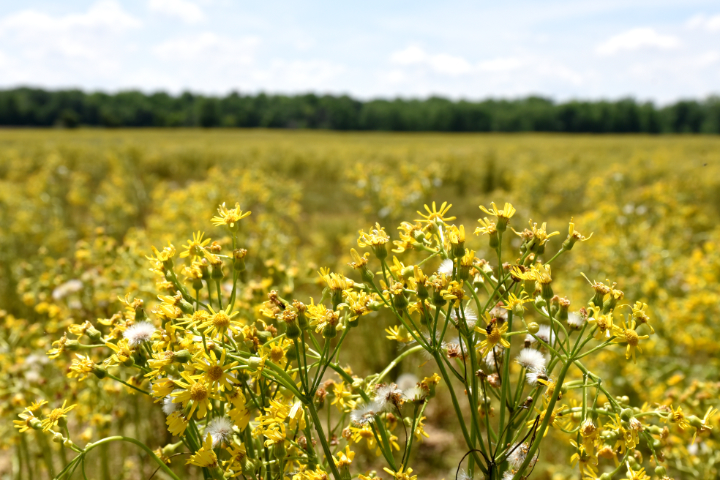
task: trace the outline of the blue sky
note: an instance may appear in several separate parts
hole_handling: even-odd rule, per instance
[[[113,91],[136,88],[146,91],[165,90],[174,93],[187,90],[221,95],[235,89],[245,92],[295,93],[299,92],[346,93],[359,97],[423,97],[434,94],[455,98],[517,97],[537,93],[560,100],[632,97],[664,103],[687,97],[701,98],[720,91],[720,4],[717,0],[653,1],[634,0],[515,2],[412,1],[356,2],[318,1],[141,0],[37,1],[9,2],[0,2],[0,87],[27,85]]]

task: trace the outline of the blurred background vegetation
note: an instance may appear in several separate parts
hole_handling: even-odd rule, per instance
[[[527,218],[549,222],[549,230],[565,230],[572,216],[580,232],[596,234],[559,260],[556,291],[582,305],[592,294],[580,272],[592,279],[617,281],[628,299],[648,302],[655,334],[636,364],[626,362],[622,346],[601,355],[596,365],[615,391],[641,403],[647,399],[700,412],[717,396],[720,358],[720,136],[599,136],[543,134],[445,134],[347,133],[221,129],[186,129],[102,130],[0,130],[0,331],[0,385],[1,447],[7,448],[21,441],[9,422],[30,400],[72,398],[83,404],[74,412],[83,440],[123,431],[158,447],[165,432],[162,414],[142,398],[117,402],[117,387],[82,387],[57,373],[69,364],[70,355],[48,361],[44,353],[69,324],[109,317],[123,308],[116,296],[130,292],[152,304],[154,286],[144,255],[171,240],[177,247],[199,228],[215,239],[221,233],[208,223],[219,203],[239,204],[252,212],[243,232],[249,267],[243,282],[247,302],[260,304],[269,289],[276,288],[302,299],[319,294],[317,268],[323,266],[348,274],[349,248],[356,245],[357,231],[378,221],[395,237],[399,221],[415,219],[424,202],[449,200],[458,223],[472,231],[483,203],[511,201],[519,209],[512,226],[522,230]],[[446,389],[427,410],[429,439],[421,447],[413,464],[424,478],[449,478],[463,452],[458,451]],[[398,353],[393,343],[377,341],[389,319],[370,316],[360,324],[353,348],[340,355],[361,376],[383,367]],[[685,439],[667,453],[679,478],[717,478],[718,434],[716,430],[693,450]],[[542,452],[544,463],[535,470],[536,478],[576,478],[563,447]],[[150,476],[137,452],[126,451],[103,467],[131,479]],[[480,258],[491,255],[483,238],[467,239]],[[141,412],[153,408],[151,422],[135,422]],[[414,360],[401,368],[407,372],[422,373]],[[506,252],[517,251],[518,243],[508,235]],[[0,462],[0,472],[10,471],[9,462]]]
[[[515,100],[453,101],[439,97],[431,97],[425,100],[405,99],[361,101],[347,96],[319,95],[246,95],[235,92],[223,97],[197,95],[189,92],[174,96],[162,92],[147,94],[137,91],[126,91],[113,94],[84,92],[79,90],[49,91],[29,87],[0,91],[0,126],[31,126],[178,127],[248,127],[347,130],[472,132],[527,132],[638,133],[720,133],[720,97],[709,97],[703,101],[686,100],[663,106],[626,99],[615,101],[573,101],[558,103],[546,98],[532,97]]]

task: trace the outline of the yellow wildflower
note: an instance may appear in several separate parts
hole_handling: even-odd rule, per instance
[[[186,463],[186,465],[194,465],[205,468],[211,468],[217,466],[217,457],[212,447],[212,436],[208,434],[201,448],[190,457]]]

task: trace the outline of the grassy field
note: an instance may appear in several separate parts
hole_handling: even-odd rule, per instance
[[[396,239],[399,222],[415,220],[424,203],[448,201],[481,259],[494,255],[483,238],[470,235],[482,214],[477,205],[510,202],[519,209],[512,226],[521,231],[527,218],[548,223],[548,231],[561,230],[560,245],[571,217],[583,233],[595,235],[558,261],[558,268],[572,272],[558,286],[581,301],[590,296],[581,272],[591,279],[617,281],[627,298],[650,303],[656,335],[635,364],[625,362],[621,347],[598,358],[591,366],[606,373],[610,384],[633,401],[680,405],[697,411],[717,402],[720,328],[720,136],[607,136],[516,134],[403,134],[244,130],[79,130],[0,130],[0,308],[4,325],[0,330],[0,366],[9,374],[0,381],[1,445],[8,448],[3,473],[10,474],[16,450],[40,459],[44,446],[26,445],[10,424],[26,403],[40,398],[74,398],[79,403],[72,428],[87,441],[120,431],[148,440],[153,449],[169,438],[159,409],[138,422],[139,413],[152,407],[136,395],[126,402],[112,401],[119,390],[95,388],[55,375],[56,367],[67,368],[69,354],[48,363],[44,354],[69,324],[109,317],[123,308],[117,298],[128,292],[157,304],[144,256],[171,240],[177,247],[199,229],[216,238],[208,222],[222,202],[251,210],[242,246],[250,252],[244,274],[249,309],[259,305],[270,288],[297,295],[317,295],[318,267],[345,272],[359,231],[379,222]],[[454,447],[459,435],[451,417],[448,395],[439,389],[440,400],[426,411],[429,439],[421,446],[415,463],[422,478],[450,478],[463,452]],[[362,324],[351,353],[340,356],[362,376],[382,368],[399,353],[388,341],[379,346],[376,338],[391,323],[382,316]],[[696,449],[688,448],[687,438],[679,437],[669,444],[665,455],[678,465],[675,478],[717,478],[717,430]],[[100,479],[105,468],[132,478],[147,478],[152,472],[136,451],[127,450],[121,463],[116,455],[93,468]],[[578,478],[564,455],[570,444],[544,453],[535,478]],[[421,375],[416,363],[405,363],[393,372]],[[64,293],[70,280],[81,280],[82,290]],[[520,241],[507,235],[507,251],[516,251]],[[362,465],[377,466],[371,453]],[[61,465],[60,453],[55,451],[54,464]]]

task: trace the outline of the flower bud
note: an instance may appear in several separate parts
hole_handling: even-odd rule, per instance
[[[337,335],[337,326],[334,324],[329,323],[323,328],[322,332],[322,336],[327,339],[335,338]]]
[[[76,340],[67,340],[65,343],[65,349],[69,351],[76,351],[80,350],[80,345],[78,341]]]
[[[173,357],[173,361],[179,363],[186,363],[192,360],[192,355],[188,350],[184,349],[176,352],[175,353]]]
[[[233,269],[238,272],[242,272],[246,269],[245,260],[244,260],[247,253],[247,249],[237,249],[233,251]]]
[[[258,331],[256,335],[260,343],[264,345],[266,343],[270,340],[272,339],[272,333],[268,331]]]
[[[630,420],[630,419],[634,417],[634,413],[632,409],[631,408],[627,408],[622,410],[620,416],[621,420],[625,421],[626,422]]]
[[[665,467],[661,465],[655,468],[654,472],[657,476],[662,477],[666,475],[667,473],[667,471]]]
[[[300,328],[297,322],[289,322],[285,325],[287,325],[286,334],[287,338],[292,339],[296,339],[300,337],[301,333],[301,332]]]
[[[101,332],[97,330],[94,326],[90,326],[87,330],[86,328],[85,334],[94,342],[99,342],[102,335]]]
[[[539,330],[539,324],[535,322],[530,322],[527,326],[528,332],[532,334],[537,334]]]
[[[281,441],[274,444],[274,452],[275,458],[281,461],[286,457],[287,453],[284,443],[284,440]]]
[[[93,368],[92,372],[98,379],[102,379],[106,377],[107,375],[107,370],[104,368],[97,365],[96,364]]]
[[[225,277],[224,276],[223,267],[222,261],[212,265],[211,274],[211,278],[215,280],[220,280]]]
[[[399,294],[393,295],[393,302],[395,306],[398,310],[402,310],[407,307],[409,303],[408,300],[404,294],[405,293],[401,293]]]

